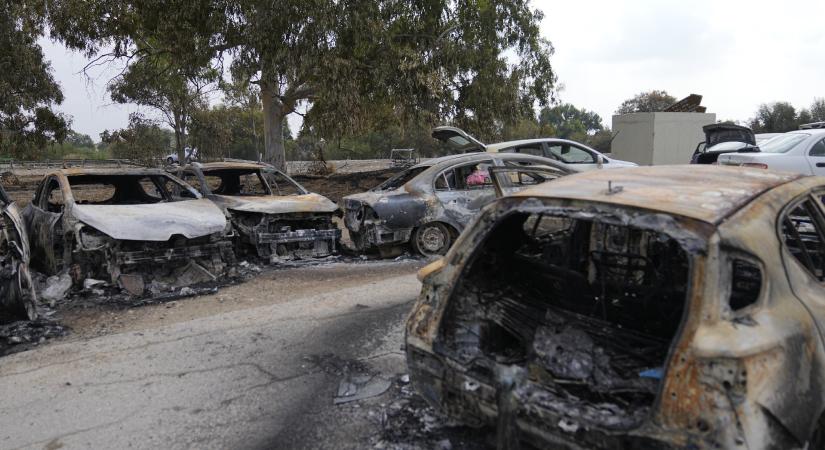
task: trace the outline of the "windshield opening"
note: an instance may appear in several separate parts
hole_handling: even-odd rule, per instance
[[[760,151],[764,153],[786,153],[795,147],[811,135],[804,133],[792,133],[778,136],[759,145]]]
[[[303,195],[307,193],[306,189],[283,173],[274,169],[265,170],[264,174],[271,188],[273,195],[284,196],[288,196]]]
[[[197,198],[196,194],[180,183],[167,176],[158,174],[156,175],[76,175],[67,177],[75,203],[83,205],[121,205],[148,204],[178,201],[188,199]]]
[[[405,170],[397,174],[379,185],[372,190],[376,191],[387,191],[394,190],[399,188],[417,176],[429,167],[423,166],[425,167],[416,167]]]
[[[269,191],[257,169],[229,169],[225,170],[213,170],[204,172],[204,178],[208,187],[212,193],[217,195],[238,196],[257,196],[268,195]]]

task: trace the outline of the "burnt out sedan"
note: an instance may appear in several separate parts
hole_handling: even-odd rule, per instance
[[[59,169],[48,173],[37,188],[32,202],[24,211],[32,247],[32,261],[46,274],[68,271],[76,285],[86,278],[109,280],[134,295],[142,295],[151,282],[175,285],[192,281],[209,281],[221,276],[234,261],[231,226],[221,209],[177,178],[157,169]]]
[[[200,164],[194,163],[178,170],[178,175],[227,212],[231,218],[241,253],[251,253],[274,262],[283,259],[323,257],[336,253],[341,232],[332,221],[338,206],[325,197],[308,191],[284,173],[267,164],[253,162],[228,161]]]
[[[497,197],[492,176],[499,177],[497,180],[503,191],[509,193],[577,171],[557,161],[532,155],[512,154],[469,153],[432,159],[407,169],[367,192],[348,196],[343,199],[345,225],[356,248],[362,251],[373,250],[386,251],[409,243],[414,251],[425,256],[444,254],[461,232],[483,207]],[[490,167],[527,167],[531,166],[552,170],[533,173],[528,172],[489,174]]]
[[[7,316],[12,319],[26,319],[33,320],[37,317],[36,306],[36,298],[29,270],[30,252],[29,243],[24,221],[17,204],[11,201],[1,184],[0,186],[0,320]]]
[[[823,345],[825,318],[825,179],[754,169],[664,166],[590,172],[568,177],[505,197],[486,209],[445,257],[422,269],[423,290],[407,322],[406,352],[413,385],[430,403],[468,424],[496,426],[500,449],[525,444],[543,448],[724,448],[728,449],[825,448],[825,349]]]

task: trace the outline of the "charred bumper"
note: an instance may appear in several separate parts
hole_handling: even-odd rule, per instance
[[[134,250],[130,251],[126,250],[114,253],[114,259],[117,264],[126,266],[149,263],[163,263],[172,261],[185,260],[196,258],[211,258],[215,257],[230,260],[233,251],[231,242],[227,241],[223,241],[214,243],[157,249]]]
[[[340,239],[342,230],[336,229],[319,230],[315,229],[305,229],[292,231],[272,233],[266,232],[259,232],[254,235],[254,241],[256,245],[269,244],[280,244],[302,242],[325,241],[336,241]]]

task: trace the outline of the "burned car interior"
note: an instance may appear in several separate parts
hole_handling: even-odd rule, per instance
[[[625,429],[637,426],[646,416],[656,397],[670,345],[677,333],[685,306],[690,267],[689,257],[674,240],[663,234],[635,228],[540,214],[516,213],[501,221],[476,251],[460,280],[442,324],[441,340],[433,346],[464,364],[481,379],[493,383],[495,364],[526,365],[529,376],[535,383],[535,391],[523,394],[541,397],[542,406],[567,414],[576,410],[583,420],[608,429]]]

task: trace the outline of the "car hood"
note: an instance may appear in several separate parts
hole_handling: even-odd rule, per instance
[[[226,218],[222,210],[208,199],[195,199],[176,202],[132,205],[74,205],[72,210],[76,219],[115,239],[141,241],[167,241],[174,235],[179,234],[191,239],[223,231],[226,225]]]
[[[297,213],[303,212],[316,213],[328,213],[333,212],[337,209],[337,205],[326,197],[313,193],[291,196],[276,196],[272,195],[262,196],[230,196],[216,195],[211,197],[216,203],[230,210],[255,213],[270,214]]]

